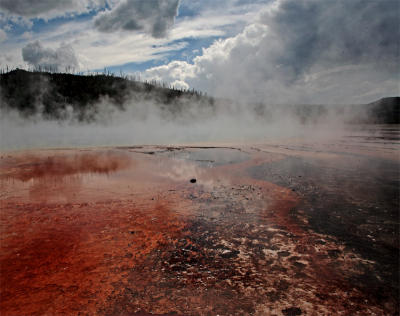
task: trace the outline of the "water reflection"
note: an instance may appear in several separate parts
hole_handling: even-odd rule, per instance
[[[87,199],[95,201],[107,199],[132,198],[134,195],[153,192],[156,196],[167,190],[181,190],[188,186],[193,189],[200,186],[211,190],[218,183],[229,183],[229,177],[221,177],[208,168],[193,161],[161,155],[153,156],[130,152],[122,149],[104,150],[92,150],[83,152],[72,150],[35,152],[35,155],[24,153],[14,154],[0,161],[0,186],[3,198],[22,199],[27,199],[33,202],[70,202]],[[197,179],[196,185],[189,183],[192,178]]]
[[[69,201],[79,196],[84,182],[88,180],[94,182],[98,181],[100,177],[108,176],[120,170],[126,170],[134,165],[133,161],[130,156],[117,152],[105,151],[107,152],[93,151],[95,152],[73,153],[47,153],[50,155],[41,154],[31,155],[33,154],[18,155],[2,162],[0,177],[0,186],[4,195],[11,197],[22,197],[28,195],[30,200],[38,202],[63,201]]]
[[[24,158],[16,159],[15,165],[13,166],[2,174],[2,178],[11,178],[20,180],[25,182],[32,179],[43,178],[60,178],[77,174],[92,173],[97,173],[108,174],[128,167],[132,162],[129,156],[110,152],[99,153],[88,153],[50,156],[44,157],[40,157],[28,155]]]
[[[216,185],[222,183],[228,184],[230,181],[228,176],[221,176],[221,174],[215,172],[211,166],[203,166],[196,163],[192,161],[184,160],[181,158],[176,158],[167,160],[163,159],[159,160],[158,169],[160,176],[171,181],[175,182],[179,182],[186,186],[187,185],[191,185],[192,187],[196,187],[200,186],[206,189],[212,189]],[[190,183],[190,179],[196,179],[196,183]]]
[[[246,160],[250,159],[250,155],[242,151],[238,148],[231,148],[197,147],[184,147],[186,148],[176,151],[167,151],[166,154],[170,157],[176,159],[180,159],[188,161],[192,161],[201,166],[207,167],[211,167],[237,163],[246,161]]]

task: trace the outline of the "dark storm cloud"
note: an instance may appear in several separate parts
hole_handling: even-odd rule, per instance
[[[44,0],[40,1],[30,0],[0,0],[0,8],[10,13],[22,16],[34,16],[44,12],[50,11],[56,8],[67,7],[71,5],[73,1],[64,1]]]
[[[35,18],[39,17],[44,18],[50,18],[63,15],[67,13],[81,13],[86,11],[89,9],[105,4],[105,0],[0,0],[0,12],[3,11],[9,14],[29,18]]]
[[[276,63],[281,66],[289,68],[295,79],[306,71],[314,64],[322,62],[328,66],[340,63],[351,64],[358,64],[371,62],[380,64],[384,67],[389,66],[399,58],[399,40],[400,36],[399,17],[400,3],[396,0],[382,0],[378,1],[370,0],[343,0],[331,1],[297,0],[295,1],[282,1],[277,11],[273,11],[265,15],[262,20],[276,37],[280,39],[283,50],[280,55],[276,57]]]
[[[175,17],[176,17],[179,4],[179,0],[128,0],[121,3],[113,9],[100,15],[95,21],[95,26],[99,31],[106,32],[113,32],[118,30],[133,31],[142,30],[156,38],[161,38],[166,36],[168,30],[173,26]]]
[[[43,47],[39,41],[35,41],[26,45],[22,50],[23,60],[36,68],[40,67],[48,70],[59,71],[64,71],[69,68],[78,68],[78,62],[75,53],[73,49],[70,45],[61,45],[58,49],[47,48]]]

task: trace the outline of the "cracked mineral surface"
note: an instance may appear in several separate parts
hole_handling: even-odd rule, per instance
[[[0,311],[1,315],[397,315],[399,311],[399,129],[386,129],[384,134],[353,135],[323,142],[316,139],[292,139],[287,141],[246,144],[179,146],[146,146],[107,148],[43,150],[2,152],[0,163],[1,212],[0,217]]]

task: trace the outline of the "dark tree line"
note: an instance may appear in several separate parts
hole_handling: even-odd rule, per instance
[[[84,75],[65,73],[37,71],[28,71],[18,69],[0,74],[0,87],[1,107],[16,109],[25,116],[35,115],[39,111],[46,118],[62,119],[67,107],[72,107],[73,111],[77,113],[80,120],[90,120],[91,118],[86,115],[93,106],[103,98],[107,98],[109,104],[123,111],[128,101],[137,102],[144,100],[152,100],[156,104],[167,106],[171,112],[179,112],[183,107],[183,98],[194,102],[198,101],[203,105],[213,107],[214,99],[196,90],[183,90],[170,87],[163,83],[139,81],[126,77],[120,77],[110,73]]]

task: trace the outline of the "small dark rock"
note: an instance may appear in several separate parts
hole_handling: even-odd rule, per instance
[[[217,245],[213,245],[212,248],[217,249],[226,249],[224,245],[220,244],[215,244]]]
[[[292,264],[297,268],[302,269],[306,266],[306,265],[300,262],[296,261]]]
[[[219,255],[223,258],[232,258],[237,257],[240,252],[241,251],[233,250],[231,251],[225,251],[221,254]]]
[[[301,259],[301,257],[297,256],[293,256],[289,258],[289,261],[293,262]]]
[[[286,316],[292,316],[301,315],[302,313],[301,309],[297,307],[292,307],[282,310],[282,313]]]
[[[177,264],[173,264],[175,265],[171,265],[171,267],[170,267],[172,271],[178,272],[186,270],[184,269],[186,268],[182,266]]]
[[[197,180],[194,178],[193,178],[189,181],[192,183],[196,183]]]
[[[279,257],[288,257],[290,254],[290,252],[286,251],[279,251],[278,254]]]

